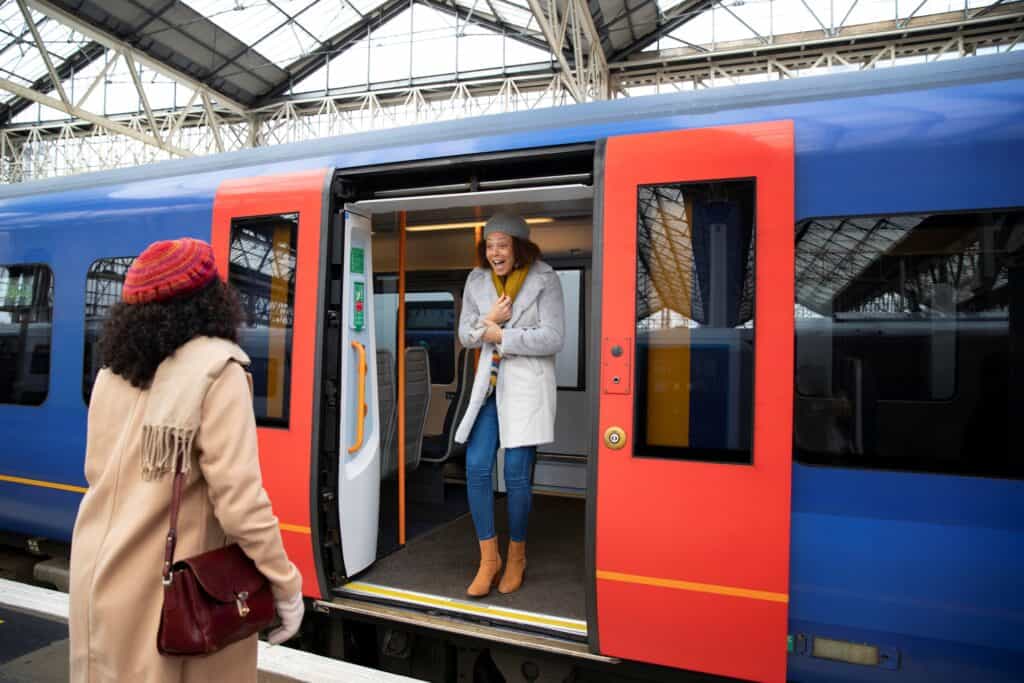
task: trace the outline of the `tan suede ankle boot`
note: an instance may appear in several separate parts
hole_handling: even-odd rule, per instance
[[[466,592],[469,597],[477,598],[487,596],[492,586],[498,582],[498,578],[502,565],[502,561],[498,549],[497,536],[480,542],[481,559],[478,571],[473,581]]]
[[[525,541],[510,541],[508,552],[508,562],[498,588],[499,592],[505,594],[513,592],[519,589],[523,581],[526,566],[525,545]]]

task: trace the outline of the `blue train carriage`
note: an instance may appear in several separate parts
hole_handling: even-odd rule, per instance
[[[1024,190],[1014,171],[1024,150],[1024,56],[1008,55],[449,122],[11,186],[0,190],[0,522],[5,539],[68,542],[81,492],[87,402],[99,360],[95,342],[133,256],[153,240],[187,235],[211,240],[247,311],[241,339],[253,358],[262,467],[289,552],[301,569],[313,610],[306,630],[330,653],[440,680],[481,667],[513,677],[526,670],[600,680],[679,680],[687,674],[765,681],[1013,681],[1022,676],[1024,513],[1021,409],[1024,404]],[[452,439],[476,359],[455,335],[465,274],[474,266],[474,227],[497,206],[520,211],[563,283],[568,319],[566,345],[558,357],[558,433],[537,458],[529,576],[520,592],[472,603],[462,596],[475,560],[458,445]],[[397,416],[405,402],[405,444],[399,450]],[[404,396],[395,377],[399,358],[404,364]]]

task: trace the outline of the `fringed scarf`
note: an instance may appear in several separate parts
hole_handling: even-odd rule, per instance
[[[237,362],[247,368],[250,359],[236,344],[222,338],[199,337],[188,341],[160,364],[148,390],[149,396],[142,426],[142,478],[147,481],[157,480],[174,471],[176,460],[182,455],[182,472],[188,473],[191,468],[192,454],[201,423],[203,402],[210,387],[223,371],[229,362]]]
[[[513,303],[515,298],[521,289],[529,271],[529,267],[515,269],[506,276],[500,277],[491,269],[492,281],[499,297],[508,296]],[[494,391],[496,386],[499,367],[501,360],[501,355],[496,346],[492,353],[489,382],[487,393],[488,398]]]

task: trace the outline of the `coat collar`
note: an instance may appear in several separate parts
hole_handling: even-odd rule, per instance
[[[536,300],[543,290],[545,278],[544,276],[555,271],[552,267],[542,261],[538,260],[531,267],[520,291],[513,303],[512,316],[506,324],[507,327],[515,327],[522,315]],[[497,300],[497,293],[491,281],[491,272],[489,268],[477,268],[473,271],[479,281],[483,296],[483,302],[488,311]]]
[[[520,291],[513,303],[512,316],[506,325],[510,327],[515,327],[524,313],[536,300],[543,290],[546,274],[554,271],[548,264],[539,260],[532,265]]]

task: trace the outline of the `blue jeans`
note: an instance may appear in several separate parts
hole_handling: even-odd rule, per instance
[[[466,466],[468,499],[473,520],[479,540],[488,540],[496,535],[494,517],[494,498],[492,486],[492,474],[496,459],[499,442],[498,418],[495,395],[486,400],[477,417],[467,443]],[[531,489],[531,473],[536,451],[535,445],[505,449],[504,469],[511,540],[525,541],[532,494]]]

